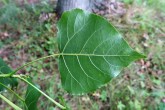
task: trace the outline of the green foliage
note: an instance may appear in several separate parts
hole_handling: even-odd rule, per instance
[[[100,95],[102,101],[107,101],[107,91],[102,91],[101,93],[101,97]]]
[[[120,75],[104,87],[96,91],[99,97],[94,97],[92,93],[84,96],[89,100],[85,100],[81,97],[73,96],[68,94],[62,89],[60,81],[60,77],[57,70],[57,66],[58,58],[51,58],[34,64],[29,67],[25,68],[26,73],[30,74],[33,78],[34,81],[38,83],[45,92],[50,96],[56,100],[59,100],[59,95],[64,97],[69,108],[76,109],[96,110],[105,107],[110,106],[111,110],[112,109],[116,110],[120,101],[126,107],[123,109],[129,110],[133,109],[134,110],[136,106],[140,104],[141,109],[152,110],[163,110],[165,107],[163,100],[165,95],[164,90],[164,75],[160,72],[165,70],[164,49],[165,45],[164,40],[164,24],[163,20],[164,16],[164,0],[145,0],[141,2],[135,2],[138,0],[119,0],[122,1],[133,1],[127,4],[124,3],[124,10],[126,8],[128,16],[130,13],[129,19],[133,21],[130,25],[126,23],[125,17],[117,17],[112,15],[110,18],[112,23],[117,27],[127,40],[136,50],[140,50],[144,52],[150,56],[143,61],[152,63],[148,70],[144,65],[138,64],[142,61],[138,61],[130,66],[124,71],[122,71]],[[13,22],[8,22],[13,28],[11,33],[11,29],[5,29],[0,27],[0,35],[4,31],[9,33],[12,36],[0,41],[0,49],[3,45],[4,48],[10,46],[11,42],[15,44],[15,45],[4,51],[6,52],[11,51],[11,54],[6,56],[5,60],[7,60],[18,66],[17,61],[21,60],[22,56],[19,55],[23,51],[24,61],[30,61],[40,57],[55,53],[57,53],[56,31],[53,32],[49,31],[51,28],[55,28],[56,21],[53,16],[54,21],[47,20],[44,22],[38,22],[38,20],[41,10],[45,10],[43,5],[39,7],[34,5],[28,5],[32,11],[28,10],[27,11],[27,7],[21,7],[21,19],[23,20],[18,20],[20,17],[13,20],[19,21],[18,28],[17,28],[11,24]],[[38,110],[53,110],[57,108],[43,97],[41,97],[38,106]],[[16,99],[10,92],[3,92],[4,95],[18,105],[21,105],[20,101]],[[18,95],[23,95],[24,91],[26,88],[23,83],[19,83],[17,91]],[[3,104],[4,108],[0,108],[8,110],[11,109],[8,105]],[[142,36],[147,34],[147,41]],[[143,47],[143,43],[147,44],[148,46]],[[14,36],[18,36],[19,39],[16,40]],[[139,72],[143,67],[145,71]],[[15,34],[16,32],[20,32],[20,35]],[[33,9],[37,10],[39,11],[33,11]],[[106,91],[106,96],[104,92],[102,91]],[[119,7],[118,9],[123,10]],[[107,99],[105,102],[104,98]]]
[[[122,104],[121,100],[120,102],[119,100],[117,108],[120,110],[124,110],[125,106],[126,105]]]
[[[113,78],[117,76],[121,70],[123,68],[129,65],[131,62],[140,58],[144,58],[144,56],[138,53],[131,48],[129,46],[126,42],[112,25],[102,17],[83,11],[79,9],[74,10],[70,11],[63,14],[62,17],[58,23],[58,45],[60,53],[59,54],[55,54],[38,59],[24,65],[17,69],[13,72],[9,71],[4,73],[9,73],[11,77],[19,70],[26,66],[30,65],[35,62],[43,59],[59,55],[59,65],[62,81],[63,87],[69,92],[75,94],[81,94],[91,92],[102,86]],[[48,99],[61,108],[65,108],[55,101],[43,92],[33,85],[32,81],[24,79],[28,76],[18,75],[14,77],[16,77],[20,79],[29,84],[26,94],[25,99],[25,108],[28,110],[37,110],[37,101],[41,94],[48,98]],[[51,31],[51,26],[48,24],[44,25],[48,31]],[[1,60],[1,62],[4,67],[4,62]],[[105,99],[103,96],[102,98],[104,101]],[[51,45],[51,42],[47,43]]]
[[[12,88],[18,85],[18,83],[16,79],[17,78],[6,78],[0,77],[0,83],[1,83],[7,86],[11,86]],[[8,74],[12,72],[12,71],[4,61],[0,58],[0,75],[3,74]],[[0,91],[4,90],[4,88],[1,84],[0,87]]]
[[[30,85],[28,85],[25,98],[25,109],[28,110],[37,110],[37,103],[39,98],[41,94],[40,92],[39,92]],[[32,79],[28,79],[28,81],[34,85],[31,80]],[[38,86],[37,84],[36,87]]]
[[[133,61],[145,57],[132,49],[131,49],[127,43],[117,31],[108,21],[101,17],[94,14],[91,14],[78,9],[69,12],[65,12],[58,23],[58,42],[59,50],[61,54],[59,58],[60,62],[59,61],[59,66],[62,82],[63,87],[70,93],[77,94],[81,94],[91,92],[102,86],[118,75],[122,69],[127,66]]]

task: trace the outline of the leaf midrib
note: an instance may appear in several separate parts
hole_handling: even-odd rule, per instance
[[[60,53],[59,56],[94,56],[107,57],[121,57],[119,56],[125,57],[129,57],[131,55],[112,55],[98,54],[87,54],[75,53],[71,54],[73,53]]]

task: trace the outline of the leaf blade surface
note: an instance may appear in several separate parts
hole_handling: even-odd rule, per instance
[[[0,83],[1,83],[7,86],[10,85],[12,87],[19,85],[18,84],[18,83],[16,79],[17,78],[0,78]],[[11,68],[4,62],[2,58],[0,58],[0,74],[8,74],[12,72]],[[3,91],[4,89],[4,88],[1,84],[0,86],[0,91]]]
[[[28,85],[25,98],[25,105],[26,103],[25,108],[27,110],[39,110],[37,108],[37,104],[38,100],[41,95],[41,93],[39,92],[34,88],[30,85]],[[37,86],[39,85],[35,85],[29,77],[28,79],[26,80],[36,86]]]
[[[106,20],[100,16],[83,11],[79,9],[74,10],[70,11],[64,13],[59,21],[57,26],[58,28],[58,44],[60,53],[59,62],[59,68],[61,76],[62,84],[65,90],[73,94],[80,94],[87,93],[93,91],[102,86],[111,80],[112,78],[117,76],[124,67],[128,66],[131,62],[136,60],[140,58],[144,58],[144,56],[133,50],[122,37],[120,33]]]

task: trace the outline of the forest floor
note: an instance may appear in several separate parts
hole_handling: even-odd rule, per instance
[[[27,74],[33,77],[33,80],[40,85],[41,89],[56,100],[60,102],[61,97],[63,97],[68,107],[74,110],[165,110],[165,39],[165,2],[162,0],[149,0],[145,1],[141,0],[120,0],[115,4],[110,4],[107,13],[101,12],[96,13],[100,14],[110,21],[120,32],[123,36],[134,49],[143,53],[148,57],[146,59],[142,59],[133,63],[127,68],[122,71],[120,75],[105,86],[93,93],[81,96],[73,96],[64,91],[61,85],[60,77],[57,64],[58,64],[58,59],[52,58],[37,62],[21,71],[17,74]],[[5,61],[14,69],[15,69],[25,63],[41,57],[53,54],[58,52],[56,35],[57,31],[56,27],[57,19],[56,14],[51,12],[53,12],[54,6],[45,1],[37,4],[27,4],[22,7],[19,7],[10,3],[0,6],[0,56]],[[55,106],[44,97],[40,97],[38,105],[39,110],[54,110]],[[25,93],[26,84],[20,82],[16,91],[23,96]],[[0,109],[5,110],[12,110],[6,103],[0,100]],[[9,94],[12,101],[19,105],[20,103],[15,97],[8,93],[4,93],[7,97]]]

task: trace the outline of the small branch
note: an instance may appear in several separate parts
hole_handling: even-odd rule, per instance
[[[0,98],[1,98],[5,101],[11,106],[15,109],[18,110],[22,110],[22,109],[13,103],[1,94],[0,93]]]
[[[6,89],[12,93],[19,99],[24,103],[25,100],[17,94],[12,90],[5,85],[1,83],[0,84],[1,85],[6,88]]]
[[[28,75],[24,75],[22,74],[18,75],[14,75],[10,76],[10,74],[0,74],[0,78],[8,78],[12,77],[17,78],[21,76],[22,77],[30,77]]]
[[[14,77],[14,78],[17,78],[27,83],[27,84],[31,85],[35,89],[47,98],[56,105],[62,109],[66,109],[67,108],[61,105],[60,103],[57,102],[54,100],[42,91],[35,86],[33,84],[26,80],[25,78],[30,77],[26,75],[22,75],[21,73],[20,75],[12,75],[12,76],[9,75],[7,74],[0,74],[0,78],[8,78],[8,77]],[[26,77],[24,78],[24,77]],[[8,89],[8,88],[7,88]],[[14,92],[14,91],[13,92]],[[19,99],[20,99],[20,98]]]
[[[59,103],[54,100],[42,91],[35,86],[31,83],[22,77],[21,76],[20,74],[19,76],[16,77],[19,78],[19,79],[24,81],[25,82],[30,85],[43,95],[51,101],[56,105],[62,109],[66,109],[67,108],[63,106]]]
[[[67,108],[63,106],[59,103],[54,100],[46,94],[36,87],[31,83],[25,79],[24,80],[24,76],[25,78],[29,76],[25,75],[14,75],[14,74],[23,68],[34,63],[35,62],[48,58],[61,55],[62,54],[55,54],[48,56],[37,59],[25,64],[18,68],[14,71],[8,74],[0,74],[0,78],[8,78],[12,77],[17,78],[25,82],[30,85],[39,92],[51,101],[56,105],[62,109],[66,109]],[[17,110],[21,110],[23,109],[19,109]]]

